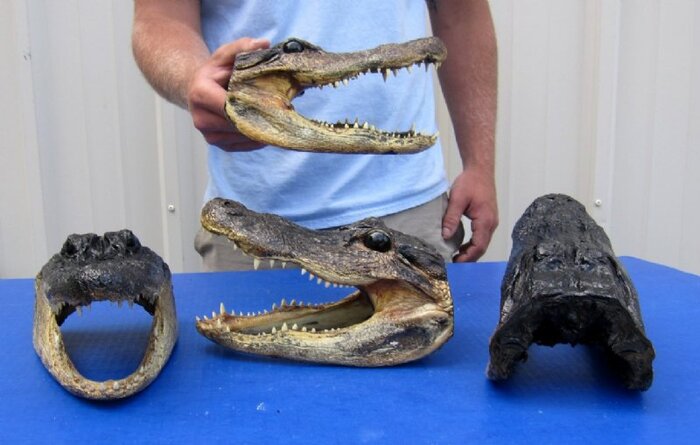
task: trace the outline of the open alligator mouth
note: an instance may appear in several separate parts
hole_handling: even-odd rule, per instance
[[[332,123],[305,118],[295,111],[291,101],[308,88],[330,86],[336,87],[362,75],[373,73],[381,74],[385,79],[404,68],[411,72],[412,66],[434,64],[437,69],[446,57],[446,48],[438,38],[431,37],[398,44],[385,44],[370,50],[347,53],[330,53],[304,40],[291,38],[271,48],[237,55],[228,88],[228,97],[225,107],[226,114],[239,131],[252,139],[272,145],[303,151],[346,153],[411,153],[423,150],[433,145],[438,135],[427,135],[416,132],[415,128],[400,130],[381,130],[370,123],[357,120]]]
[[[487,371],[488,377],[494,380],[506,379],[511,375],[517,363],[527,359],[527,348],[533,343],[551,346],[558,343],[597,345],[606,353],[614,370],[628,388],[645,390],[650,387],[653,377],[652,362],[655,356],[652,343],[646,338],[636,291],[623,266],[615,256],[608,238],[602,228],[587,214],[583,205],[566,195],[546,195],[535,200],[516,224],[513,231],[513,248],[501,288],[501,316],[497,327],[490,341],[490,360]]]
[[[206,204],[202,212],[202,225],[211,232],[225,236],[238,248],[257,259],[287,262],[301,266],[301,274],[326,286],[346,286],[357,287],[354,292],[337,302],[313,305],[294,301],[281,303],[256,314],[238,314],[225,311],[224,304],[210,317],[198,318],[196,325],[200,333],[215,342],[234,350],[298,360],[358,366],[387,366],[418,359],[434,351],[451,337],[453,330],[452,300],[442,259],[436,251],[416,238],[388,229],[379,219],[371,218],[338,229],[317,231],[303,228],[276,215],[256,213],[233,201],[217,198]]]
[[[127,397],[147,387],[157,376],[169,358],[177,337],[177,326],[170,270],[158,255],[140,243],[130,230],[124,230],[117,232],[108,232],[101,237],[94,234],[70,235],[59,253],[53,256],[36,277],[35,288],[36,293],[33,336],[34,347],[47,369],[65,389],[76,395],[91,399],[113,399]],[[60,327],[67,317],[76,311],[80,313],[85,308],[98,301],[110,301],[118,304],[141,305],[153,318],[148,344],[142,361],[133,373],[123,379],[103,381],[93,381],[82,376],[72,362],[66,351]]]

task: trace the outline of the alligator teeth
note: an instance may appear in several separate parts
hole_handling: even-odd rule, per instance
[[[386,82],[387,79],[390,71],[389,70],[388,68],[383,71],[382,70],[382,75],[385,82]]]
[[[231,315],[234,316],[236,315],[235,310],[231,310]]]
[[[293,323],[292,330],[298,330],[298,326],[296,323],[294,325]]]
[[[271,270],[273,268],[274,268],[275,261],[274,259],[270,259],[269,262]]]
[[[327,281],[325,283],[325,287],[328,288],[330,287],[331,283]]]
[[[272,307],[273,312],[276,308],[276,303],[273,303],[272,306]]]
[[[285,267],[286,269],[287,262],[283,261],[281,262],[283,270]]]
[[[323,279],[319,277],[318,279],[317,277],[317,284],[322,284],[320,283],[324,280]]]
[[[301,330],[303,331],[301,332],[307,332],[307,330],[306,326],[303,326]]]
[[[220,305],[220,314],[222,315],[226,314],[226,310],[223,302],[221,302]]]
[[[307,270],[303,268],[301,270],[301,275],[303,275],[307,273]]]
[[[294,306],[296,304],[296,300],[294,299],[292,299],[289,304],[290,306]]]
[[[257,271],[260,265],[260,260],[258,258],[254,258],[253,263],[254,269]]]
[[[286,299],[283,298],[280,303],[280,308],[285,307],[286,305]]]
[[[288,327],[286,322],[284,322],[280,330],[281,331],[288,331]]]
[[[315,327],[314,329],[313,327],[311,330],[312,333],[315,333],[316,331]]]
[[[343,84],[347,86],[349,83],[348,79],[344,79],[342,80]]]
[[[412,67],[413,66],[409,65],[407,66],[406,67],[407,70],[410,74],[412,71]]]
[[[273,334],[275,334],[277,331],[275,327],[273,325],[271,332]]]

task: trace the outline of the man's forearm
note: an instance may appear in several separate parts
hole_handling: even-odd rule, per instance
[[[444,41],[448,49],[448,57],[439,71],[439,77],[454,129],[464,167],[473,167],[487,174],[493,175],[495,159],[494,147],[497,101],[497,49],[494,28],[487,0],[436,0],[428,3],[434,34]]]
[[[132,48],[136,62],[150,84],[158,93],[169,101],[187,109],[187,94],[189,82],[197,68],[211,56],[202,39],[200,27],[200,5],[198,0],[136,0],[132,41]]]

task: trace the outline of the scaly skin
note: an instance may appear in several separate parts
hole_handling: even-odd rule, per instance
[[[513,248],[502,284],[501,313],[499,322],[490,342],[490,361],[487,371],[488,377],[494,380],[506,379],[511,375],[517,363],[527,358],[527,350],[531,343],[553,345],[557,343],[592,344],[601,347],[609,356],[612,364],[628,388],[646,390],[651,386],[653,376],[652,364],[655,354],[651,342],[646,338],[636,291],[623,266],[615,256],[605,231],[586,212],[584,206],[568,196],[553,194],[538,198],[528,208],[513,229]]]
[[[385,78],[403,68],[410,70],[412,66],[433,63],[438,67],[446,58],[446,48],[438,38],[431,37],[398,44],[385,44],[370,50],[347,53],[330,53],[301,39],[291,38],[271,48],[237,55],[228,88],[228,97],[225,107],[226,114],[239,131],[251,139],[277,146],[302,151],[346,153],[414,153],[432,146],[437,139],[437,135],[423,135],[412,129],[383,131],[366,122],[339,122],[334,124],[307,119],[294,111],[291,101],[306,89],[328,85],[336,86],[366,73],[381,73]]]
[[[69,236],[60,253],[53,256],[37,275],[35,283],[35,307],[33,331],[34,348],[47,369],[64,388],[75,395],[90,399],[113,399],[124,398],[142,390],[154,380],[169,358],[177,338],[177,324],[170,272],[168,267],[159,256],[146,247],[142,247],[134,235],[128,229],[117,232],[107,233],[102,237],[92,234]],[[65,349],[60,326],[69,315],[97,301],[127,302],[130,306],[135,302],[153,315],[151,331],[144,357],[136,370],[124,379],[101,381],[93,381],[82,376],[73,364]]]
[[[357,290],[338,302],[314,305],[283,301],[279,307],[251,316],[226,312],[222,303],[218,314],[197,320],[197,328],[200,333],[215,342],[234,350],[296,360],[368,367],[394,365],[418,359],[436,350],[450,338],[453,332],[453,308],[443,260],[435,250],[418,239],[387,228],[379,219],[371,218],[338,229],[317,231],[303,228],[275,215],[254,213],[235,201],[216,198],[206,204],[202,212],[202,225],[211,232],[225,236],[238,248],[257,259],[274,260],[294,263],[302,268],[302,273],[328,285],[355,286]]]

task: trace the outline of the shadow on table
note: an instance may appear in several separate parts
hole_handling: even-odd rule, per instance
[[[529,357],[527,362],[518,364],[508,381],[490,382],[490,387],[500,395],[519,400],[527,399],[540,401],[544,398],[577,405],[587,399],[600,397],[612,398],[620,405],[630,408],[640,408],[643,401],[643,392],[625,389],[620,377],[616,375],[604,353],[596,348],[580,345],[573,347],[566,345],[558,345],[551,347],[532,345],[528,351]]]

